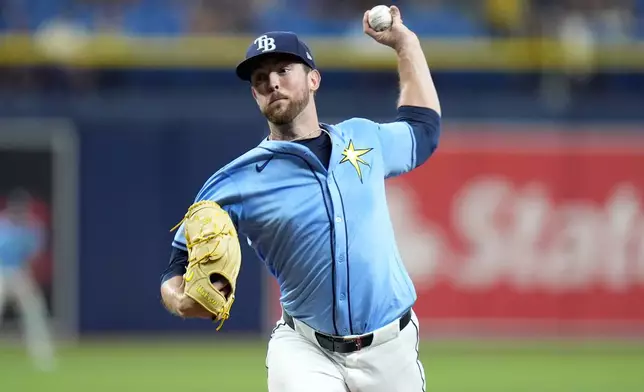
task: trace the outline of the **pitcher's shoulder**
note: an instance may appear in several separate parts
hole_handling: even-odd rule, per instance
[[[367,118],[357,117],[353,117],[332,125],[332,128],[342,136],[342,138],[348,141],[363,140],[370,141],[377,136],[375,134],[378,129],[379,124]]]
[[[335,126],[334,127],[345,132],[352,132],[358,130],[362,130],[371,127],[377,126],[377,123],[369,119],[360,117],[352,117],[332,125]]]
[[[263,150],[259,148],[254,148],[237,157],[224,166],[215,171],[204,183],[199,193],[200,198],[205,194],[213,193],[213,189],[218,189],[220,193],[239,193],[243,187],[241,185],[245,183],[250,175],[251,171],[255,171],[255,167],[266,159],[268,154]]]
[[[248,169],[252,169],[256,164],[264,161],[270,157],[271,153],[263,148],[255,147],[239,156],[218,170],[215,175],[219,174],[222,175],[232,176],[236,173],[242,172]]]

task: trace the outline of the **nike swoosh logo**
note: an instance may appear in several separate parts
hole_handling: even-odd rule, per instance
[[[273,156],[270,157],[270,158],[261,165],[260,164],[256,164],[256,169],[258,173],[261,173],[267,165],[273,158]]]
[[[186,278],[184,278],[186,282],[190,282],[193,279],[194,275],[194,271],[189,271],[188,275],[187,273],[185,277]]]

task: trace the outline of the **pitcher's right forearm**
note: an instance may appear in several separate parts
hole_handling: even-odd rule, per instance
[[[180,315],[178,309],[178,304],[179,300],[183,293],[183,276],[175,276],[163,282],[161,286],[161,293],[162,301],[166,309],[171,313],[175,315]]]
[[[169,264],[162,274],[161,279],[161,292],[162,302],[169,312],[176,315],[180,315],[179,308],[180,301],[179,300],[183,295],[183,279],[182,275],[185,273],[188,262],[188,252],[184,250],[172,247]]]

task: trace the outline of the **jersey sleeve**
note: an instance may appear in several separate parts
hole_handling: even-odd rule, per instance
[[[382,151],[386,177],[393,177],[407,172],[423,164],[434,152],[437,148],[440,134],[440,115],[435,111],[429,108],[402,106],[398,110],[398,115],[394,122],[386,123],[374,123]]]
[[[185,272],[188,265],[188,260],[189,256],[187,251],[173,247],[171,247],[171,253],[169,262],[166,268],[161,275],[161,283],[162,283],[176,276],[182,276]]]
[[[224,173],[217,173],[207,181],[197,195],[194,201],[194,203],[205,200],[216,201],[230,216],[237,230],[239,231],[239,222],[242,211],[242,205],[241,196],[235,184],[230,176]],[[172,242],[172,246],[179,249],[187,251],[186,243],[184,235],[184,226],[182,223],[177,230]]]

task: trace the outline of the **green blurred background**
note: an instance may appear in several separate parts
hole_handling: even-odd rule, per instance
[[[221,390],[246,392],[266,390],[266,370],[264,364],[266,341],[228,340],[205,337],[203,340],[165,341],[160,339],[148,342],[106,339],[61,349],[59,368],[55,373],[42,373],[35,370],[20,347],[4,348],[0,353],[1,372],[0,391],[35,391],[39,390],[112,392],[117,391],[154,391],[161,392],[182,390],[199,391]],[[641,391],[644,380],[644,348],[641,343],[605,342],[578,343],[513,341],[447,341],[434,343],[426,341],[421,347],[421,358],[426,370],[428,391],[447,391],[604,392],[609,391],[632,392]]]

